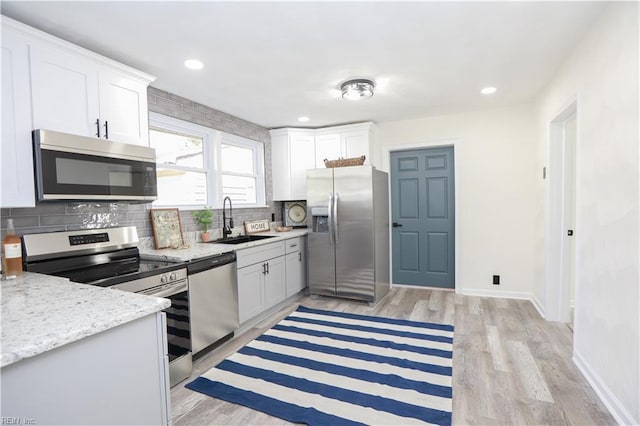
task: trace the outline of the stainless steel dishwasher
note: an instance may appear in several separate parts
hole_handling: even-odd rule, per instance
[[[187,265],[189,288],[189,304],[192,352],[195,357],[199,352],[226,337],[230,338],[239,327],[238,308],[238,294],[236,280],[236,253],[226,253],[224,254],[198,259]]]

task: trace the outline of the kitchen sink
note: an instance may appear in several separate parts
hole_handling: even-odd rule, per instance
[[[239,244],[244,243],[261,240],[275,237],[274,236],[260,235],[243,235],[241,236],[234,237],[223,239],[219,239],[211,242],[215,243],[226,244]]]

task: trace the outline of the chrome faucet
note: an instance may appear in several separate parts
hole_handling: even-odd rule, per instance
[[[232,202],[230,197],[226,196],[223,201],[223,207],[222,211],[223,217],[223,226],[222,231],[223,239],[226,239],[228,235],[230,235],[234,226],[232,215]],[[227,219],[225,211],[226,211],[226,203],[228,199],[229,205],[229,224],[227,227]]]

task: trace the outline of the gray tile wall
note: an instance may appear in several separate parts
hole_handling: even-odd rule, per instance
[[[146,204],[120,202],[114,203],[80,203],[48,202],[39,204],[34,208],[1,208],[0,213],[1,220],[0,228],[1,238],[6,234],[6,218],[13,217],[18,234],[22,234],[119,226],[136,226],[140,237],[152,237],[152,229],[149,216],[150,203]],[[282,221],[282,202],[272,202],[271,155],[270,135],[268,129],[167,92],[150,87],[148,91],[148,102],[149,110],[264,143],[265,147],[265,168],[267,208],[245,209],[234,209],[233,216],[236,226],[241,226],[244,221],[264,219]],[[181,211],[181,220],[184,233],[200,231],[193,218],[190,211]],[[212,229],[222,228],[222,210],[215,210]]]

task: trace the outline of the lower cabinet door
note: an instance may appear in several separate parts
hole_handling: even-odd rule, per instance
[[[301,252],[294,252],[286,255],[286,296],[289,297],[297,293],[304,288],[305,284],[303,278],[303,265]]]
[[[263,264],[261,263],[237,269],[238,279],[238,296],[239,322],[242,323],[261,313],[266,309],[265,304],[265,299],[264,286],[265,276]]]
[[[285,256],[279,256],[281,257],[274,258],[267,261],[267,272],[265,275],[265,297],[266,309],[271,307],[286,299],[286,289],[285,266]]]

